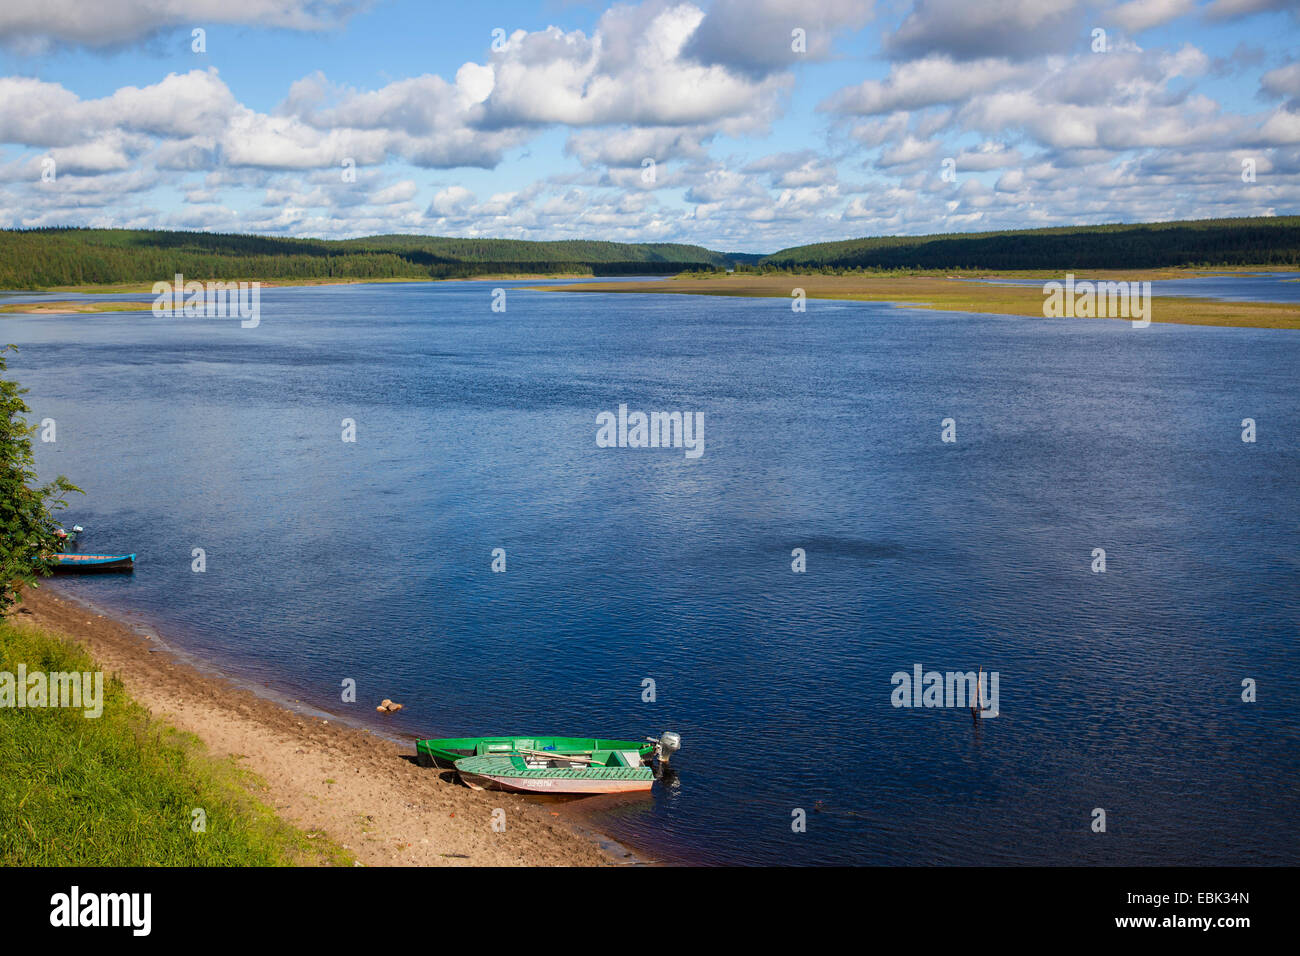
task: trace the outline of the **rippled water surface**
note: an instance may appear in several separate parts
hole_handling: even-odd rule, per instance
[[[1186,278],[1154,280],[1150,282],[1152,295],[1218,299],[1225,301],[1253,301],[1279,303],[1300,303],[1300,275],[1294,272],[1261,272],[1232,275],[1206,275]],[[1041,287],[1047,279],[982,279],[990,283]],[[1092,279],[1088,272],[1082,270],[1075,277],[1078,282]],[[1108,281],[1116,281],[1120,274],[1114,272]],[[1054,281],[1065,281],[1063,275]]]
[[[1279,331],[977,316],[818,300],[796,315],[785,300],[536,293],[511,284],[505,314],[490,311],[492,282],[263,289],[261,326],[129,314],[0,318],[36,419],[55,418],[58,442],[38,446],[42,474],[65,473],[87,491],[68,518],[87,526],[86,550],[139,552],[135,576],[72,580],[70,589],[153,622],[193,655],[322,708],[375,722],[374,703],[389,696],[406,707],[380,726],[410,736],[527,731],[639,736],[674,728],[685,740],[671,785],[594,811],[609,832],[671,859],[768,863],[1297,863],[1299,524],[1300,335]],[[1000,717],[975,722],[966,710],[894,708],[891,674],[927,669],[998,671]],[[597,448],[596,415],[618,408],[703,412],[705,451]],[[339,702],[341,680],[357,679],[359,703]],[[1240,701],[1244,678],[1258,681],[1258,703]],[[192,549],[206,549],[207,572],[191,572]],[[507,572],[491,572],[492,549],[506,549]],[[806,549],[807,573],[791,572],[793,549]],[[1108,812],[1105,835],[1088,827],[1097,807]],[[342,419],[356,420],[357,442],[341,442]],[[955,419],[957,442],[940,441],[943,419]],[[1106,550],[1106,573],[1091,573],[1094,548]],[[1257,422],[1257,442],[1241,441],[1243,418]],[[792,813],[807,810],[807,833],[792,832]]]

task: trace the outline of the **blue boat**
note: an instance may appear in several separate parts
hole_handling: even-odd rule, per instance
[[[77,554],[60,554],[54,557],[54,572],[59,573],[90,573],[129,572],[133,571],[136,554],[123,555]]]

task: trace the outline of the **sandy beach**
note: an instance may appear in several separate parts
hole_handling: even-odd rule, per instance
[[[309,833],[324,833],[352,853],[361,864],[376,866],[593,866],[632,861],[561,817],[557,807],[529,802],[513,794],[471,791],[453,780],[451,772],[421,768],[413,762],[414,749],[338,722],[298,713],[219,677],[206,674],[181,661],[135,629],[44,587],[25,592],[23,605],[11,616],[16,623],[28,622],[70,636],[85,647],[108,673],[119,675],[127,691],[153,715],[199,737],[215,757],[233,756],[267,784],[260,796],[286,820]],[[490,822],[495,808],[506,810],[505,832],[494,832]]]

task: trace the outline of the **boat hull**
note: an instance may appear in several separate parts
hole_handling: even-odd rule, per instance
[[[135,554],[119,555],[61,554],[54,557],[53,571],[60,574],[115,573],[133,572],[134,568]]]
[[[630,779],[590,779],[546,777],[521,777],[469,772],[458,768],[461,779],[470,787],[477,790],[495,790],[519,793],[554,794],[576,794],[581,795],[643,792],[651,790],[653,785],[653,776]]]
[[[653,754],[653,744],[643,741],[635,741],[538,735],[540,736],[517,736],[450,738],[419,740],[416,744],[417,759],[421,764],[451,769],[458,760],[478,755],[515,753],[521,749],[552,750],[558,754],[588,754],[597,750],[630,750],[638,752],[643,761]]]

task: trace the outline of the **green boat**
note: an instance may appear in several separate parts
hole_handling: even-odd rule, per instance
[[[417,761],[421,766],[455,767],[457,761],[470,757],[507,756],[529,751],[560,755],[590,756],[598,752],[635,752],[642,761],[654,755],[656,742],[552,736],[503,736],[490,737],[445,738],[420,740],[416,742]]]
[[[586,754],[567,754],[556,751],[527,750],[523,753],[475,756],[466,757],[456,761],[455,766],[461,780],[472,789],[545,794],[603,794],[651,791],[655,778],[653,769],[644,762],[636,750],[598,749]]]

